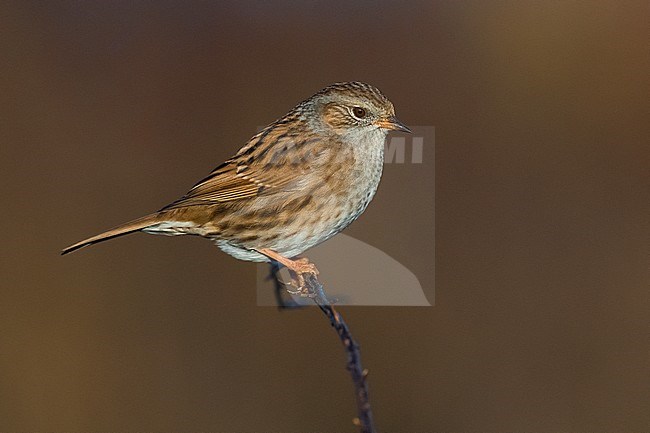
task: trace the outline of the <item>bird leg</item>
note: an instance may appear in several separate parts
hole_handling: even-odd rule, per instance
[[[306,258],[302,258],[293,260],[285,257],[274,251],[269,249],[261,249],[257,251],[283,265],[289,270],[292,277],[292,281],[291,285],[296,289],[291,289],[287,288],[288,292],[293,295],[309,296],[305,283],[304,275],[307,274],[317,276],[319,273],[315,265]]]

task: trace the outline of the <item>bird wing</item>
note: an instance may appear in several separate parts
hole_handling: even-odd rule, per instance
[[[232,158],[216,168],[205,178],[199,182],[183,197],[162,209],[166,210],[196,205],[207,205],[233,201],[281,191],[294,190],[304,187],[302,180],[308,172],[318,171],[318,163],[314,164],[317,157],[321,160],[333,150],[322,138],[313,136],[308,137],[295,130],[288,115],[265,128],[257,134]]]
[[[196,184],[186,195],[161,210],[165,210],[195,205],[214,204],[258,196],[263,193],[269,193],[282,189],[288,185],[296,182],[301,174],[299,170],[282,170],[276,165],[271,166],[266,171],[256,170],[245,165],[228,162],[213,171],[211,175]]]
[[[282,128],[276,128],[271,134],[264,130],[253,138],[250,143],[239,151],[236,156],[216,168],[205,178],[196,184],[185,196],[162,209],[166,210],[195,205],[208,205],[239,200],[276,192],[299,189],[305,174],[313,169],[309,156],[323,153],[315,148],[323,144],[318,140],[296,140],[292,138],[282,141],[287,134],[282,134]],[[276,137],[267,137],[272,134]]]

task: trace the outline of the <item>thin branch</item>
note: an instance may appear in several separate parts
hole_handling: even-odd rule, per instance
[[[353,337],[347,325],[338,311],[332,306],[325,293],[323,286],[313,274],[303,274],[305,282],[305,295],[312,299],[330,321],[331,325],[336,331],[343,345],[347,355],[347,369],[351,375],[355,389],[355,396],[358,412],[358,417],[354,418],[353,423],[359,427],[361,433],[376,433],[374,426],[368,392],[367,380],[368,370],[362,368],[359,346]],[[274,280],[275,295],[279,310],[298,308],[303,307],[291,299],[287,301],[284,296],[286,292],[286,284],[282,282],[279,272],[282,266],[272,261],[269,278]]]
[[[373,422],[372,413],[369,399],[367,381],[366,381],[368,370],[362,368],[359,346],[353,337],[347,325],[340,314],[329,302],[327,298],[322,285],[314,275],[310,274],[304,274],[306,287],[309,295],[327,317],[329,319],[332,326],[336,331],[347,353],[347,368],[351,375],[355,389],[355,395],[358,412],[358,417],[354,419],[355,425],[359,426],[361,433],[376,433]]]

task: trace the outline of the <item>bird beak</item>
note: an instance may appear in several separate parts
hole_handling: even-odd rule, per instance
[[[381,128],[390,130],[406,132],[407,133],[413,132],[405,125],[394,116],[388,117],[375,122],[375,125]]]

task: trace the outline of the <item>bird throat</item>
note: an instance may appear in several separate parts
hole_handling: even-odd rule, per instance
[[[387,135],[383,130],[376,129],[359,133],[353,140],[357,142],[352,146],[354,150],[356,183],[355,188],[357,191],[358,196],[354,198],[355,204],[359,207],[358,212],[363,212],[374,196],[379,184],[383,170],[385,142]]]

